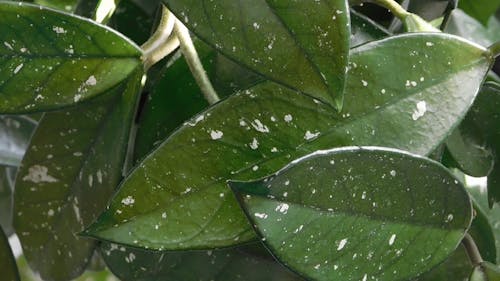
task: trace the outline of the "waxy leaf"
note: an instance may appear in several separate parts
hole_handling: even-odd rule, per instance
[[[81,2],[78,0],[35,0],[34,3],[47,7],[62,10],[60,11],[70,12],[74,12],[77,6],[78,2]]]
[[[102,94],[122,81],[140,64],[141,51],[135,44],[108,28],[96,24],[86,19],[27,4],[8,2],[1,2],[0,7],[0,83],[0,113],[16,113],[51,110],[77,103]]]
[[[90,103],[63,111],[47,113],[40,122],[18,173],[15,191],[14,206],[14,225],[22,245],[24,254],[31,267],[47,280],[68,280],[76,277],[85,269],[94,251],[95,241],[78,237],[77,233],[96,218],[103,209],[122,176],[122,170],[127,149],[130,128],[133,121],[142,72],[140,66],[128,80],[115,87],[104,96]]]
[[[425,273],[421,275],[417,278],[411,280],[416,281],[442,281],[446,280],[463,281],[468,281],[471,273],[472,267],[467,253],[463,245],[460,245],[445,261],[430,271]]]
[[[6,165],[15,167],[19,166],[26,150],[33,131],[38,123],[27,116],[0,116],[0,165]]]
[[[275,261],[260,244],[244,246],[236,248],[215,250],[201,251],[157,252],[131,248],[105,242],[101,247],[101,253],[111,271],[123,281],[154,281],[158,280],[169,281],[209,281],[213,280],[222,281],[231,281],[235,280],[248,281],[260,281],[264,280],[283,281],[298,281],[302,279]],[[258,254],[253,254],[249,251],[255,252],[254,247],[258,250]]]
[[[351,10],[350,18],[351,20],[351,46],[357,46],[363,44],[367,42],[374,41],[386,37],[391,34],[381,26],[367,17],[360,13],[353,10]]]
[[[445,32],[453,34],[460,36],[477,43],[483,46],[489,46],[493,44],[499,40],[500,28],[500,21],[495,17],[491,17],[486,27],[482,25],[478,21],[468,15],[464,11],[457,9],[451,13],[449,21],[447,26]]]
[[[256,231],[273,254],[284,264],[310,280],[408,280],[440,263],[455,250],[470,225],[472,217],[472,206],[466,190],[448,170],[437,162],[403,152],[379,148],[342,148],[326,151],[320,151],[299,159],[270,177],[253,182],[229,182],[248,218],[253,224]]]
[[[430,154],[454,128],[470,106],[488,69],[492,59],[486,50],[454,36],[436,33],[402,35],[366,44],[353,50],[351,54],[352,65],[350,70],[344,109],[341,114],[332,111],[330,107],[309,97],[270,82],[263,83],[234,95],[196,116],[176,131],[131,172],[106,211],[87,231],[88,235],[111,241],[156,249],[188,249],[226,246],[253,239],[254,234],[225,183],[227,179],[240,180],[253,180],[273,173],[292,160],[320,149],[354,145],[371,145],[393,147],[424,155]]]
[[[20,281],[19,273],[17,267],[13,254],[10,247],[8,239],[3,231],[2,227],[0,227],[0,267],[2,276],[2,280],[9,281]]]
[[[349,21],[349,8],[347,0],[337,0],[299,1],[277,0],[233,1],[163,0],[174,14],[187,25],[190,30],[226,56],[263,75],[267,78],[307,94],[340,109],[342,104],[348,59],[350,30]]]

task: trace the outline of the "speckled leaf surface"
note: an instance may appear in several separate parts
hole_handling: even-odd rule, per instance
[[[60,11],[70,12],[74,12],[78,4],[79,0],[35,0],[34,3],[47,7],[62,10]]]
[[[33,131],[37,125],[36,121],[26,116],[4,116],[0,116],[0,165],[6,165],[15,167],[19,166],[26,150]]]
[[[492,60],[485,50],[456,37],[444,34],[412,34],[399,36],[367,44],[353,50],[345,103],[342,114],[335,113],[325,104],[271,82],[263,83],[232,96],[193,118],[175,132],[133,170],[123,183],[106,212],[87,230],[87,234],[106,240],[155,249],[188,249],[226,246],[253,239],[254,234],[225,183],[227,179],[242,180],[253,180],[273,173],[292,160],[320,149],[354,145],[371,145],[393,147],[424,155],[431,153],[457,124],[471,104]]]
[[[281,262],[310,280],[407,280],[424,272],[446,259],[457,247],[471,223],[472,215],[472,206],[466,190],[447,169],[436,162],[404,152],[377,148],[342,148],[326,151],[320,151],[299,159],[270,177],[254,182],[229,182],[248,218],[265,244]]]
[[[124,281],[154,281],[158,280],[171,281],[209,281],[213,280],[222,281],[261,281],[265,280],[282,281],[297,281],[304,280],[275,261],[262,246],[251,245],[227,249],[200,251],[156,252],[125,247],[117,244],[104,243],[101,248],[102,255],[111,271]]]
[[[0,267],[2,276],[2,280],[9,281],[20,281],[19,273],[17,267],[15,260],[10,247],[8,239],[3,231],[2,227],[0,227]]]
[[[51,110],[77,103],[99,95],[120,83],[140,64],[141,52],[135,44],[108,28],[96,24],[86,19],[23,3],[0,2],[0,64],[0,113],[16,113]]]
[[[465,249],[462,245],[459,245],[457,249],[447,258],[447,260],[430,271],[423,274],[414,279],[410,279],[413,281],[442,281],[446,280],[463,281],[469,281],[469,277],[473,268],[469,260],[469,258]]]
[[[172,12],[187,25],[189,29],[226,56],[256,71],[269,79],[303,92],[340,109],[342,104],[348,59],[350,30],[349,21],[349,8],[347,0],[319,0],[312,3],[308,1],[269,0],[239,1],[227,0],[217,1],[179,0],[163,0]]]
[[[128,143],[130,127],[133,119],[142,70],[138,68],[131,77],[100,98],[86,105],[52,113],[46,113],[35,133],[17,176],[14,201],[14,226],[21,242],[24,254],[31,267],[40,273],[44,280],[67,280],[77,277],[85,268],[93,254],[95,241],[77,237],[77,233],[94,220],[103,209],[121,178],[123,165]]]

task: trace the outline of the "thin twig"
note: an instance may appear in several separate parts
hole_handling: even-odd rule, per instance
[[[206,100],[211,104],[217,103],[220,99],[214,89],[206,73],[200,60],[194,45],[191,38],[188,30],[178,19],[175,24],[174,29],[176,35],[179,40],[182,53],[190,69]]]

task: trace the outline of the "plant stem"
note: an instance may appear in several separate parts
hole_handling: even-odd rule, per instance
[[[160,22],[154,34],[150,37],[148,41],[144,43],[141,47],[144,53],[143,58],[144,68],[149,69],[153,65],[162,59],[173,51],[179,46],[179,42],[175,36],[171,36],[175,23],[176,19],[166,7],[162,5],[162,14]]]
[[[398,18],[403,21],[409,13],[400,5],[395,1],[393,0],[371,0],[368,2],[371,2],[386,8],[391,11],[392,14]]]
[[[220,99],[214,89],[204,69],[190,36],[189,31],[179,20],[177,20],[174,27],[175,33],[180,43],[180,47],[186,61],[192,73],[204,96],[207,101],[211,104],[217,103]]]
[[[473,238],[472,238],[467,232],[462,241],[462,243],[465,248],[471,262],[473,266],[477,266],[481,264],[483,260],[480,253],[478,248]]]
[[[500,41],[498,42],[497,42],[492,45],[488,48],[491,52],[495,58],[499,56],[500,56]]]

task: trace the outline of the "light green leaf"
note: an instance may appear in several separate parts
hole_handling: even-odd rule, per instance
[[[19,166],[26,150],[33,131],[38,123],[29,117],[25,116],[0,116],[0,165],[6,165],[15,167]]]
[[[31,267],[45,279],[52,280],[68,280],[76,277],[83,272],[91,258],[95,247],[95,241],[78,237],[77,233],[83,230],[102,211],[122,176],[122,170],[127,149],[130,129],[134,116],[143,67],[139,67],[128,80],[113,88],[101,98],[81,106],[58,112],[46,113],[37,129],[18,173],[14,201],[14,225],[22,245],[24,254]]]
[[[393,147],[424,155],[431,153],[459,122],[471,104],[488,69],[492,59],[486,50],[454,36],[436,33],[403,35],[369,43],[353,50],[351,54],[352,61],[343,113],[338,114],[325,104],[271,82],[263,83],[232,96],[193,118],[176,131],[131,172],[112,201],[109,208],[87,231],[88,235],[111,241],[156,249],[190,249],[227,246],[254,239],[254,234],[225,184],[225,180],[253,180],[275,172],[292,160],[318,150],[350,145],[371,145]],[[157,224],[158,229],[150,227]]]
[[[470,15],[475,18],[482,23],[486,25],[491,16],[494,15],[498,8],[500,8],[500,0],[459,0],[459,8],[460,8]]]
[[[2,270],[2,280],[9,281],[20,281],[19,273],[17,267],[15,260],[10,247],[8,239],[3,231],[2,227],[0,227],[0,267]]]
[[[213,280],[222,281],[260,281],[264,280],[283,281],[299,281],[303,279],[294,274],[275,261],[263,247],[259,244],[227,249],[200,251],[156,252],[131,248],[109,243],[104,243],[101,248],[101,252],[109,268],[123,281],[154,281],[158,280],[169,281],[209,281]]]
[[[417,276],[445,260],[457,247],[470,225],[472,218],[472,206],[466,190],[448,170],[437,162],[403,152],[381,148],[358,148],[351,147],[316,152],[295,161],[272,176],[253,182],[229,182],[248,218],[254,226],[255,230],[276,258],[284,264],[310,280],[407,280]]]
[[[141,51],[135,44],[110,29],[82,18],[28,4],[8,2],[0,2],[0,64],[0,113],[16,113],[51,110],[78,103],[101,94],[118,84],[129,76],[140,63]]]
[[[301,1],[276,0],[238,1],[229,0],[219,1],[176,0],[163,0],[171,11],[187,25],[189,29],[223,54],[272,80],[312,96],[340,109],[342,104],[348,59],[350,30],[349,21],[349,8],[347,0],[341,0]]]

